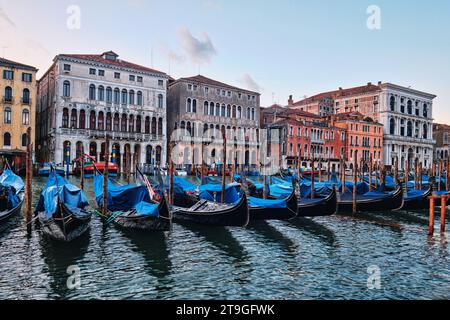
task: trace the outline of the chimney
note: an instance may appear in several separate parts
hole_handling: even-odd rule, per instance
[[[367,86],[371,86],[372,84],[373,83],[369,82],[368,81]]]
[[[382,85],[382,81],[378,81],[378,86],[381,86]]]
[[[289,95],[288,104],[288,106],[292,106],[294,104],[293,97],[292,95]]]

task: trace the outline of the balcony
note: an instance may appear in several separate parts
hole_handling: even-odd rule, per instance
[[[24,105],[31,105],[32,103],[32,99],[30,98],[21,98],[21,103]]]
[[[316,144],[324,144],[325,142],[325,140],[323,139],[312,137],[311,138],[311,143]]]
[[[165,135],[152,134],[148,134],[131,132],[113,131],[109,131],[89,129],[79,129],[63,128],[59,128],[59,134],[73,137],[77,137],[81,139],[86,139],[87,137],[93,139],[104,139],[106,132],[110,135],[111,140],[140,141],[144,142],[151,141],[161,141],[165,139]]]
[[[3,103],[8,104],[14,104],[14,99],[13,97],[9,97],[3,96],[2,101]]]

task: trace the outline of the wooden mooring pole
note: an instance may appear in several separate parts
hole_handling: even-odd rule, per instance
[[[81,149],[81,164],[80,181],[80,189],[83,190],[84,190],[84,175],[85,159],[84,150],[84,146],[82,146]]]
[[[222,171],[222,179],[221,198],[221,203],[225,203],[225,197],[226,181],[226,177],[227,157],[227,144],[226,131],[224,127],[222,131],[223,145],[223,152]]]
[[[315,168],[314,155],[311,159],[311,199],[314,199],[315,197],[315,174],[314,172]]]
[[[435,211],[435,201],[439,201],[440,198],[440,202],[441,209],[440,214],[440,230],[441,234],[445,233],[445,219],[447,202],[449,201],[450,197],[449,195],[443,195],[439,196],[431,196],[428,198],[430,202],[429,209],[429,226],[428,233],[429,237],[434,235]]]
[[[109,158],[109,137],[110,136],[106,135],[105,140],[105,164],[103,172],[103,197],[102,212],[104,217],[108,216],[108,208],[107,204],[108,196],[108,178],[109,172],[108,168]]]
[[[341,189],[341,193],[344,194],[345,192],[345,163],[343,155],[341,158],[341,185],[342,183]]]
[[[26,217],[27,233],[30,234],[32,230],[32,223],[31,225],[32,217],[32,178],[33,174],[32,161],[32,148],[33,148],[31,140],[31,126],[27,130],[27,142],[26,165],[26,212],[25,210]]]
[[[373,162],[372,155],[370,155],[369,164],[369,192],[373,191],[372,190],[372,178]]]
[[[356,214],[357,210],[357,191],[357,178],[358,164],[356,155],[355,155],[353,171],[353,185],[352,204],[353,204],[352,209],[353,214]]]

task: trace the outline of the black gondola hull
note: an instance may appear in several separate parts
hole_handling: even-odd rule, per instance
[[[392,194],[388,196],[381,196],[378,198],[360,199],[362,198],[357,199],[357,212],[379,212],[400,210],[403,206],[404,201],[403,196],[403,192],[402,188],[397,188],[397,190]],[[344,200],[338,199],[338,212],[343,213],[349,213],[353,212],[353,204],[352,200]]]
[[[140,231],[170,231],[172,224],[172,217],[169,210],[165,197],[164,196],[158,207],[159,215],[158,217],[141,216],[131,215],[125,215],[119,216],[112,221],[117,226],[123,229],[133,230]]]
[[[294,192],[289,196],[286,202],[286,208],[275,208],[253,207],[249,206],[250,221],[261,220],[287,220],[295,218],[297,215],[297,210],[298,202]]]
[[[10,218],[16,215],[20,214],[23,202],[24,202],[24,192],[20,192],[19,196],[21,200],[19,204],[14,208],[0,212],[0,224],[3,223],[7,222]]]
[[[430,186],[429,189],[419,198],[410,199],[406,198],[404,200],[404,204],[401,210],[415,210],[428,209],[429,207],[429,201],[431,201],[427,198],[432,195],[432,189]]]
[[[213,226],[227,226],[246,227],[249,221],[249,211],[246,197],[244,194],[237,205],[221,210],[212,212],[204,211],[192,211],[181,208],[175,208],[172,212],[175,221],[192,222],[198,224]]]
[[[317,199],[313,200],[305,199],[300,199],[298,206],[298,217],[309,217],[330,216],[336,214],[338,210],[337,194],[335,189],[333,188],[332,192],[325,198]]]
[[[77,216],[68,208],[62,203],[60,207],[51,219],[47,219],[44,212],[38,212],[38,218],[44,235],[53,240],[63,242],[70,242],[82,236],[89,228],[92,214],[88,213],[82,217]]]

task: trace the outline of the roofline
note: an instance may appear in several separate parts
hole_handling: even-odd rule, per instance
[[[0,60],[0,65],[8,67],[12,67],[18,69],[28,70],[36,72],[38,72],[38,70],[40,70],[33,66],[24,64],[19,62],[13,61],[5,58],[1,58]],[[3,62],[1,59],[5,60],[8,62]]]
[[[255,94],[259,96],[262,94],[258,92],[245,89],[236,87],[213,79],[209,78],[210,79],[217,82],[221,83],[231,89],[232,88],[235,90],[241,91],[243,92]],[[189,79],[193,77],[183,77],[176,80],[169,85],[169,87],[181,82],[192,82],[196,80]],[[219,87],[221,87],[216,85],[211,85],[209,86]],[[197,81],[198,83],[202,83],[203,82]],[[208,77],[204,76],[202,76],[206,78]]]
[[[148,68],[150,70],[144,70],[131,67],[122,67],[111,64],[109,64],[82,58],[83,57],[75,57],[70,55],[72,54],[57,54],[53,60],[55,64],[58,60],[68,60],[68,61],[72,60],[85,62],[89,62],[93,64],[104,66],[109,68],[113,68],[129,70],[133,70],[134,72],[161,76],[166,78],[168,79],[169,77],[165,72]],[[124,60],[120,60],[129,63],[134,64],[134,63]],[[140,67],[144,68],[148,67],[142,66]],[[75,54],[73,55],[77,55],[79,54]],[[93,54],[91,55],[95,55],[97,54]]]
[[[391,88],[407,92],[413,92],[414,94],[429,98],[430,99],[432,100],[436,98],[438,96],[437,95],[414,89],[398,85],[391,83],[384,83],[380,85],[381,89],[386,88]]]

